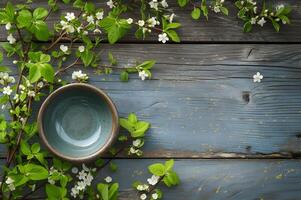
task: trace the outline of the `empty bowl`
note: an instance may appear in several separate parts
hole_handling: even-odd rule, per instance
[[[49,150],[60,158],[76,162],[84,162],[92,160],[106,152],[113,142],[117,135],[119,127],[118,120],[118,114],[115,105],[105,92],[89,84],[78,83],[74,83],[62,87],[50,94],[46,99],[39,110],[38,119],[39,131],[40,137]]]

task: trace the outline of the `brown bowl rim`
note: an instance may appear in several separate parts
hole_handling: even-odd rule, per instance
[[[53,92],[45,99],[40,108],[38,114],[38,119],[37,117],[38,125],[39,135],[44,145],[55,155],[63,159],[73,162],[89,162],[95,159],[99,156],[103,155],[113,143],[116,139],[118,134],[119,128],[119,121],[118,112],[115,105],[112,100],[103,90],[96,87],[92,85],[84,83],[71,83],[69,84],[61,87],[57,89]],[[93,153],[87,156],[75,158],[76,157],[67,156],[59,152],[49,144],[46,138],[43,127],[43,118],[44,112],[47,107],[53,98],[54,98],[59,95],[63,92],[70,89],[77,88],[75,87],[79,87],[87,89],[94,92],[105,100],[109,106],[110,109],[112,113],[112,129],[110,137],[109,137],[105,143],[100,149]]]

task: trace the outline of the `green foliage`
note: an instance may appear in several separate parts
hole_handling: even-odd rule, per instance
[[[51,64],[49,64],[49,63],[51,59],[50,55],[44,54],[40,51],[36,52],[29,52],[28,55],[31,62],[27,63],[26,65],[29,69],[29,74],[28,79],[33,83],[37,82],[41,77],[45,78],[48,82],[52,83],[54,78],[54,70]]]
[[[132,114],[129,114],[127,119],[125,118],[120,118],[119,123],[120,121],[120,126],[127,130],[130,133],[131,137],[135,138],[144,137],[145,132],[150,128],[150,123],[149,123],[145,121],[138,121],[137,117],[134,113],[130,113]]]
[[[68,200],[67,196],[66,198],[67,193],[67,189],[63,187],[59,187],[51,184],[47,184],[46,187],[47,200]]]
[[[163,177],[163,181],[166,186],[171,187],[179,184],[180,182],[180,180],[177,174],[173,169],[174,164],[174,160],[171,159],[171,160],[166,161],[164,164],[160,163],[156,163],[149,166],[148,168],[150,172],[154,175],[161,177]]]
[[[98,191],[101,198],[101,200],[117,200],[118,196],[119,185],[118,183],[108,184],[100,183],[98,184],[97,185],[97,191]]]

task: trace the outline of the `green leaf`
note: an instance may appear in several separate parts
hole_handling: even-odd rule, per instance
[[[168,173],[164,176],[163,181],[164,182],[166,186],[171,187],[179,184],[180,182],[180,180],[177,174],[173,171]]]
[[[28,155],[27,156],[32,154],[30,147],[27,142],[26,142],[22,140],[21,139],[20,146],[21,151],[24,155]]]
[[[31,83],[37,82],[41,77],[41,73],[37,65],[36,64],[28,63],[27,66],[29,66],[29,79]]]
[[[118,192],[119,186],[119,184],[117,183],[113,183],[109,188],[109,200],[113,200],[117,199]]]
[[[252,29],[252,25],[250,21],[247,21],[244,25],[244,32],[250,32]]]
[[[31,164],[26,164],[25,166],[24,164],[25,174],[29,179],[34,180],[40,180],[47,179],[48,177],[48,170],[43,167],[39,165]]]
[[[166,25],[165,30],[174,29],[181,27],[181,24],[179,23],[170,23]]]
[[[141,64],[135,67],[138,68],[143,68],[144,70],[147,69],[147,70],[151,69],[156,62],[155,60],[147,60],[149,61],[145,61]]]
[[[51,184],[47,184],[46,187],[46,192],[48,199],[49,200],[62,200],[66,199],[64,197],[66,196],[67,192],[66,188],[61,188],[57,186]]]
[[[169,35],[168,36],[172,39],[172,41],[176,42],[180,42],[180,39],[177,33],[175,33],[177,32],[173,30],[169,30],[165,32]]]
[[[201,7],[202,12],[203,10],[203,14],[206,18],[208,21],[208,9],[206,5],[206,0],[202,0]]]
[[[165,166],[163,164],[159,163],[155,163],[155,164],[150,165],[148,168],[150,172],[154,175],[158,176],[162,176],[165,175],[166,169],[165,171]]]
[[[120,126],[124,128],[130,132],[133,132],[134,130],[134,124],[132,124],[129,120],[122,118],[119,119]]]
[[[169,160],[165,162],[165,167],[166,171],[168,171],[172,170],[172,169],[174,165],[174,160],[172,159]]]
[[[140,121],[136,123],[135,127],[135,131],[131,132],[131,136],[135,138],[138,137],[143,137],[145,132],[147,131],[150,126],[151,125],[147,122],[143,121]]]
[[[41,41],[47,41],[49,39],[50,35],[50,33],[47,25],[44,21],[40,20],[39,20],[32,26],[32,30],[36,38]]]
[[[134,113],[130,113],[128,116],[128,119],[130,123],[135,124],[136,124],[138,120],[136,115]]]
[[[89,51],[90,50],[85,50],[81,55],[81,59],[83,62],[85,67],[89,66],[92,62],[94,57],[93,52]]]
[[[189,1],[190,0],[178,0],[178,4],[181,8],[182,7],[186,6]]]
[[[220,9],[224,14],[224,15],[228,16],[229,12],[227,8],[222,6],[221,5]]]
[[[191,13],[191,17],[196,20],[200,18],[201,14],[201,10],[199,8],[195,7],[194,7],[193,11]]]
[[[40,8],[36,8],[33,13],[33,16],[35,19],[36,20],[42,19],[48,15],[48,10],[44,9],[46,8],[38,7]]]
[[[45,64],[41,64],[39,65],[40,69],[40,72],[43,77],[49,82],[52,83],[54,79],[54,75],[55,73],[53,68],[50,64],[46,63]]]
[[[5,66],[0,66],[0,72],[11,72],[10,68]]]
[[[110,64],[114,66],[115,65],[117,64],[117,60],[116,60],[111,52],[109,52],[108,55],[109,60]]]
[[[40,151],[40,147],[39,143],[34,143],[31,147],[31,149],[32,153],[36,154],[37,153]]]
[[[124,82],[127,82],[128,80],[128,73],[126,71],[122,71],[120,75],[120,80]]]
[[[110,162],[110,166],[109,167],[112,172],[116,172],[118,168],[119,167],[115,164],[117,163]]]
[[[0,52],[0,63],[2,63],[3,59],[3,54],[1,50]]]
[[[97,189],[100,193],[102,199],[105,200],[109,200],[109,195],[108,184],[99,183],[98,185],[97,183]]]
[[[279,33],[280,27],[280,26],[276,21],[272,19],[271,21],[273,26],[277,33],[278,31]]]
[[[27,28],[31,26],[32,22],[32,13],[28,10],[21,10],[19,13],[18,18],[17,16],[18,27],[21,28],[27,27]]]

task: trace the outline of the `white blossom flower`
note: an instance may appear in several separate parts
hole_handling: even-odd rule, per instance
[[[139,77],[142,79],[140,80],[145,80],[145,78],[149,76],[144,70],[143,71],[139,71]]]
[[[10,34],[7,36],[7,42],[8,40],[10,44],[14,44],[16,41],[16,39],[12,36],[14,35]]]
[[[109,176],[108,176],[104,179],[107,183],[111,183],[112,182],[112,178]]]
[[[261,26],[263,27],[263,26],[266,22],[263,16],[257,23]]]
[[[157,21],[155,17],[152,17],[147,20],[147,21],[149,25],[149,27],[154,27],[157,23]]]
[[[168,4],[166,0],[162,0],[161,3],[162,7],[167,8],[168,6]]]
[[[151,185],[153,185],[157,184],[160,177],[158,176],[152,175],[152,177],[147,179],[147,182]]]
[[[10,191],[14,191],[15,190],[14,181],[12,178],[8,177],[7,178],[5,182],[7,184]]]
[[[214,9],[213,9],[215,13],[219,13],[220,11],[220,7],[218,6],[214,6]]]
[[[285,5],[281,4],[277,6],[276,9],[276,10],[280,10],[281,9],[285,7],[283,6]]]
[[[138,23],[139,26],[142,27],[145,25],[145,21],[143,20],[139,20]]]
[[[13,76],[9,76],[7,80],[7,82],[11,83],[15,83],[15,78]]]
[[[140,198],[141,200],[145,200],[147,197],[148,196],[144,193],[142,194],[141,194]]]
[[[8,22],[5,26],[6,30],[10,30],[11,28],[11,23]]]
[[[150,8],[152,8],[156,10],[158,10],[158,4],[157,0],[153,0],[149,2]]]
[[[262,78],[263,80],[263,75],[260,74],[260,72],[258,72],[254,75],[253,76],[253,81],[256,82],[261,82]]]
[[[157,193],[153,193],[152,195],[152,199],[156,200],[157,198],[158,200],[158,194]]]
[[[169,39],[166,33],[161,33],[163,34],[159,34],[158,37],[158,41],[163,43],[167,43],[165,42],[170,40]]]
[[[33,186],[32,184],[32,189],[30,190],[35,191],[36,187],[36,184],[34,184]]]
[[[12,88],[11,90],[10,86],[6,86],[8,87],[4,87],[3,90],[3,94],[10,95],[12,92]]]
[[[90,170],[83,162],[82,166],[83,170],[87,172],[91,171]]]
[[[83,170],[79,172],[78,177],[79,180],[84,180],[86,178],[87,174],[84,170]]]
[[[169,23],[172,23],[175,16],[175,14],[173,12],[169,17]]]
[[[128,24],[132,24],[133,23],[133,19],[132,18],[128,18],[127,21]]]
[[[138,147],[141,143],[141,139],[138,139],[134,140],[132,144],[134,145],[132,146]]]
[[[52,185],[54,185],[55,184],[55,180],[51,179],[51,177],[48,177],[48,183]]]
[[[85,177],[84,181],[87,186],[90,186],[92,182],[93,178],[94,179],[92,175],[90,174],[92,173],[88,173],[86,179]]]
[[[24,85],[20,84],[19,87],[20,90],[25,90],[26,88]]]
[[[253,11],[256,15],[257,11],[257,7],[256,5],[253,9]]]
[[[17,60],[13,60],[13,64],[17,64],[19,62]]]
[[[114,6],[115,7],[113,0],[109,0],[106,4],[108,5],[111,10]]]
[[[103,18],[104,12],[103,11],[101,12],[97,12],[96,15],[95,15],[98,20],[104,19]]]
[[[60,50],[65,53],[68,51],[68,46],[66,46],[62,44],[61,46],[60,44]]]
[[[83,35],[88,35],[88,31],[83,31]]]
[[[6,107],[6,105],[2,105],[1,108],[3,111]]]
[[[98,34],[102,33],[100,29],[96,29],[92,32],[96,33],[100,33]]]
[[[72,167],[71,171],[73,174],[77,174],[79,170],[78,169],[77,167]]]
[[[85,51],[85,47],[81,45],[81,46],[78,47],[79,52],[81,52],[81,53]]]
[[[39,82],[38,82],[37,86],[38,88],[42,88],[44,85],[45,84],[41,81]]]
[[[87,22],[91,24],[92,24],[96,23],[94,21],[94,17],[91,15],[87,17]]]
[[[75,198],[76,198],[79,193],[79,190],[75,187],[74,186],[71,190],[71,196]]]
[[[132,147],[131,146],[130,151],[131,154],[134,154],[138,151],[134,148]]]
[[[79,181],[77,184],[77,189],[80,190],[84,190],[86,187],[86,183],[83,181]]]
[[[31,97],[35,97],[36,94],[35,91],[30,91],[32,90],[28,91],[28,96]]]
[[[71,21],[75,19],[75,16],[73,12],[71,12],[69,13],[68,11],[65,17],[67,21]]]

